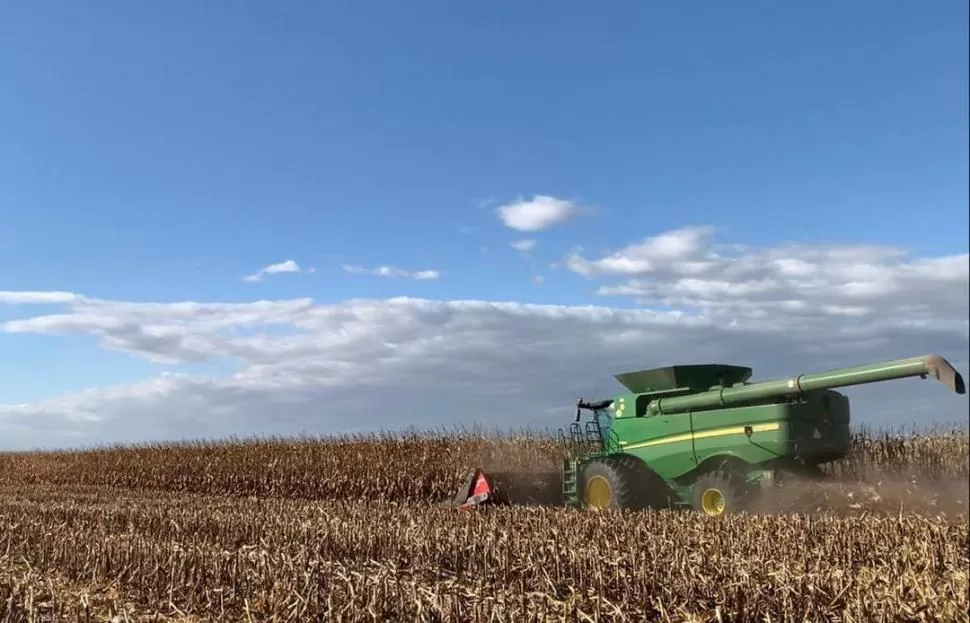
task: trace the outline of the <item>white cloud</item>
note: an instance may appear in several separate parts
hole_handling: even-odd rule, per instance
[[[701,270],[706,267],[713,258],[707,252],[709,248],[712,229],[708,227],[696,227],[679,229],[648,238],[638,244],[632,245],[594,261],[587,260],[576,252],[567,259],[567,267],[574,272],[588,277],[604,275],[634,275],[649,274],[670,266],[676,266],[678,270],[691,272]]]
[[[312,268],[304,270],[293,260],[287,260],[282,262],[265,266],[255,273],[243,277],[244,281],[257,282],[262,280],[264,276],[269,275],[286,273],[315,272],[315,269]]]
[[[0,406],[0,446],[15,447],[226,435],[320,433],[477,423],[499,427],[564,425],[577,396],[609,395],[618,390],[612,372],[678,363],[717,362],[751,365],[760,379],[930,353],[942,354],[966,375],[969,371],[967,257],[914,260],[899,250],[861,247],[757,249],[715,246],[709,234],[683,232],[596,259],[570,257],[570,266],[591,277],[617,276],[621,283],[605,286],[669,309],[625,309],[462,300],[442,301],[405,298],[318,303],[306,298],[246,303],[193,302],[141,303],[102,300],[71,293],[2,292],[0,298],[19,314],[27,304],[62,305],[56,313],[27,313],[0,326],[4,332],[91,335],[105,348],[168,364],[173,371],[133,384],[59,395],[40,402]],[[856,419],[878,424],[966,420],[968,397],[951,395],[936,381],[907,380],[848,389]],[[200,362],[233,366],[230,372],[212,376],[186,375],[182,364]]]
[[[863,321],[890,325],[946,323],[958,330],[966,331],[970,275],[970,254],[924,259],[911,259],[904,250],[866,246],[818,246],[790,245],[759,249],[733,245],[716,245],[712,228],[700,227],[669,231],[592,260],[576,252],[566,259],[565,267],[586,278],[619,279],[598,288],[600,295],[629,297],[642,304],[704,313],[706,317],[727,319],[744,318],[779,324],[828,316],[853,317]]]
[[[498,207],[495,211],[504,224],[509,228],[520,231],[540,231],[573,219],[580,213],[580,208],[573,202],[544,195],[536,195],[530,200],[521,199]]]
[[[517,240],[510,243],[510,246],[517,251],[524,254],[529,252],[535,248],[536,242],[534,239],[524,239],[520,240]]]
[[[343,268],[346,272],[353,274],[364,274],[392,278],[407,278],[417,280],[434,280],[440,278],[440,271],[433,269],[410,271],[396,267],[388,266],[382,266],[375,268],[367,268],[356,265],[344,265]]]

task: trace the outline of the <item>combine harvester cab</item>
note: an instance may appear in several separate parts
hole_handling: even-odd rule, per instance
[[[614,375],[630,393],[595,402],[578,401],[574,423],[559,435],[565,452],[560,475],[562,505],[590,508],[643,508],[690,507],[709,516],[747,509],[765,487],[789,477],[825,478],[821,465],[845,457],[851,450],[849,398],[834,389],[910,377],[935,378],[956,394],[966,394],[963,377],[943,358],[936,355],[926,355],[750,384],[751,367],[718,364],[669,366]],[[485,503],[509,503],[494,497],[491,477],[476,468],[452,504],[465,509]],[[589,411],[593,416],[581,425],[582,412]]]

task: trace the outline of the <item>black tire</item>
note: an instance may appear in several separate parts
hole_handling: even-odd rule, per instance
[[[646,477],[649,471],[639,460],[633,457],[620,457],[611,459],[595,459],[586,464],[582,471],[580,482],[580,499],[583,506],[588,508],[641,509],[648,507],[648,490],[651,484]]]
[[[691,506],[696,510],[706,515],[717,516],[746,510],[751,498],[743,480],[739,475],[727,470],[716,470],[700,476],[692,485],[691,496]]]
[[[621,455],[613,459],[626,474],[630,485],[630,498],[627,508],[640,510],[645,509],[661,509],[674,507],[678,496],[665,480],[640,459],[633,456]]]

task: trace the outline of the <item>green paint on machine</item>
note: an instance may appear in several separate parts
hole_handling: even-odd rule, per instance
[[[956,394],[966,394],[962,376],[942,357],[929,355],[750,384],[751,368],[729,365],[680,365],[623,373],[614,376],[629,392],[604,401],[578,403],[575,422],[559,436],[569,450],[562,467],[563,497],[565,504],[587,507],[638,508],[665,506],[689,506],[710,516],[745,509],[765,486],[791,475],[821,477],[820,465],[844,457],[850,450],[850,400],[834,388],[912,377],[934,377]],[[592,414],[583,427],[580,422],[584,410]]]

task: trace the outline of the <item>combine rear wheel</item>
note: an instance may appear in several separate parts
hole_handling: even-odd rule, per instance
[[[726,471],[719,470],[701,476],[693,485],[691,493],[691,504],[693,508],[709,516],[718,516],[743,510],[746,504],[746,492],[744,484],[739,477]]]

